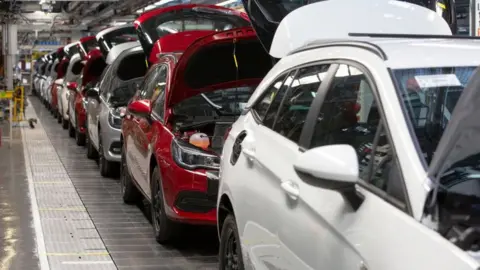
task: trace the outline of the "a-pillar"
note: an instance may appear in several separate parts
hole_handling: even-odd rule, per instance
[[[7,89],[13,89],[14,69],[16,65],[17,61],[18,44],[17,31],[17,25],[13,24],[7,24],[6,27],[7,40],[6,53],[6,62],[5,69],[6,81]],[[5,34],[2,35],[5,37]],[[5,31],[2,32],[5,33]]]

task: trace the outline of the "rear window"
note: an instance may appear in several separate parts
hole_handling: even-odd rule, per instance
[[[135,29],[132,25],[131,27],[126,27],[115,30],[108,33],[100,37],[99,38],[98,42],[100,49],[104,55],[108,55],[108,52],[115,46],[124,43],[138,40],[138,36],[136,33]]]
[[[157,41],[161,37],[167,35],[185,31],[198,30],[208,30],[221,31],[243,27],[250,26],[250,22],[238,16],[230,14],[230,13],[209,8],[194,8],[192,9],[177,10],[153,17],[145,22],[140,26],[139,31],[142,33],[140,41],[144,47],[148,48],[147,51],[151,49],[153,43]]]
[[[147,70],[147,66],[145,60],[145,55],[142,53],[134,53],[136,54],[131,54],[122,59],[118,67],[117,71],[117,75],[120,80],[126,81],[137,78],[142,77],[146,74]]]

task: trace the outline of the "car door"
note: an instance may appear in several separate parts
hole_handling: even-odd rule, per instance
[[[293,203],[286,201],[279,203],[289,207],[278,234],[280,240],[292,256],[311,269],[420,269],[429,268],[424,264],[419,264],[417,258],[419,250],[427,250],[412,247],[412,242],[423,246],[431,236],[426,228],[409,215],[408,198],[394,147],[386,125],[387,119],[382,118],[380,104],[376,99],[371,82],[365,74],[364,69],[340,62],[332,79],[325,87],[321,87],[318,94],[323,100],[318,106],[314,105],[310,110],[299,142],[301,149],[305,150],[328,145],[349,144],[357,151],[360,178],[363,184],[357,188],[356,192],[347,194],[326,187],[322,179],[314,179],[301,173],[293,173],[293,179],[297,185],[297,200]],[[401,254],[403,263],[399,264],[390,263],[398,256],[399,247],[403,247]],[[293,169],[293,164],[286,165]]]
[[[139,149],[139,156],[141,163],[142,174],[146,189],[145,189],[147,196],[151,194],[150,189],[150,159],[152,152],[156,149],[153,149],[154,145],[152,141],[154,135],[153,130],[154,132],[153,125],[155,121],[162,125],[163,117],[162,108],[164,108],[166,83],[167,79],[167,67],[164,63],[158,66],[156,75],[152,85],[152,89],[151,93],[147,93],[145,97],[149,97],[152,105],[152,115],[148,118],[142,119],[140,123],[139,136],[142,140],[141,144],[138,145]]]
[[[91,98],[88,99],[87,115],[88,115],[87,119],[87,123],[89,135],[92,142],[96,149],[98,149],[99,143],[98,124],[101,111],[103,109],[106,107],[108,109],[107,105],[106,100],[107,95],[110,90],[110,85],[107,81],[111,74],[110,69],[111,71],[111,66],[107,66],[107,67],[103,72],[100,78],[100,82],[98,86],[99,95],[99,99]]]
[[[250,198],[249,200],[236,199],[236,214],[240,232],[245,248],[248,263],[252,268],[265,269],[310,269],[291,249],[286,243],[288,235],[294,235],[306,239],[312,237],[296,230],[295,225],[298,221],[291,218],[291,209],[298,201],[298,180],[292,166],[293,162],[300,153],[298,142],[308,112],[323,79],[326,75],[330,66],[326,64],[311,64],[297,69],[284,76],[279,77],[246,117],[243,131],[246,135],[241,143],[241,156],[235,166],[235,170],[242,178],[232,182],[241,183],[242,191],[237,197]],[[278,90],[278,84],[282,85]]]
[[[145,151],[148,151],[149,143],[148,137],[151,126],[151,120],[150,116],[144,116],[133,114],[129,115],[130,127],[130,133],[126,139],[128,155],[127,156],[127,160],[130,171],[138,184],[146,195],[149,190],[149,187],[147,183],[147,177],[145,169],[147,165],[143,164],[145,161]],[[148,74],[146,76],[144,81],[140,87],[140,91],[135,98],[137,100],[146,100],[151,101],[154,94],[155,84],[155,80],[159,73],[158,71],[160,67],[158,65],[152,67]]]

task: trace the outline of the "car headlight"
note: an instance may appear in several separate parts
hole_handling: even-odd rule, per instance
[[[176,139],[174,139],[171,146],[173,158],[177,164],[181,167],[192,170],[200,168],[209,169],[219,169],[220,159],[218,156],[210,154],[183,141]]]
[[[122,118],[125,113],[126,109],[125,107],[120,107],[112,109],[111,109],[109,113],[108,121],[111,126],[115,128],[120,129],[122,124]]]

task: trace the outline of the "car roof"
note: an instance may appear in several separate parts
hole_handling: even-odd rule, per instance
[[[473,66],[480,66],[480,40],[468,39],[378,39],[370,41],[374,44],[380,47],[384,52],[387,57],[386,63],[391,69],[410,68],[433,67]]]
[[[359,45],[374,52],[384,59],[387,67],[394,69],[438,67],[473,66],[480,66],[480,39],[450,38],[372,38],[354,38],[356,39],[334,40],[322,40],[310,42],[305,46],[294,51],[290,54],[311,49],[315,49],[320,47],[351,46],[355,47]]]

